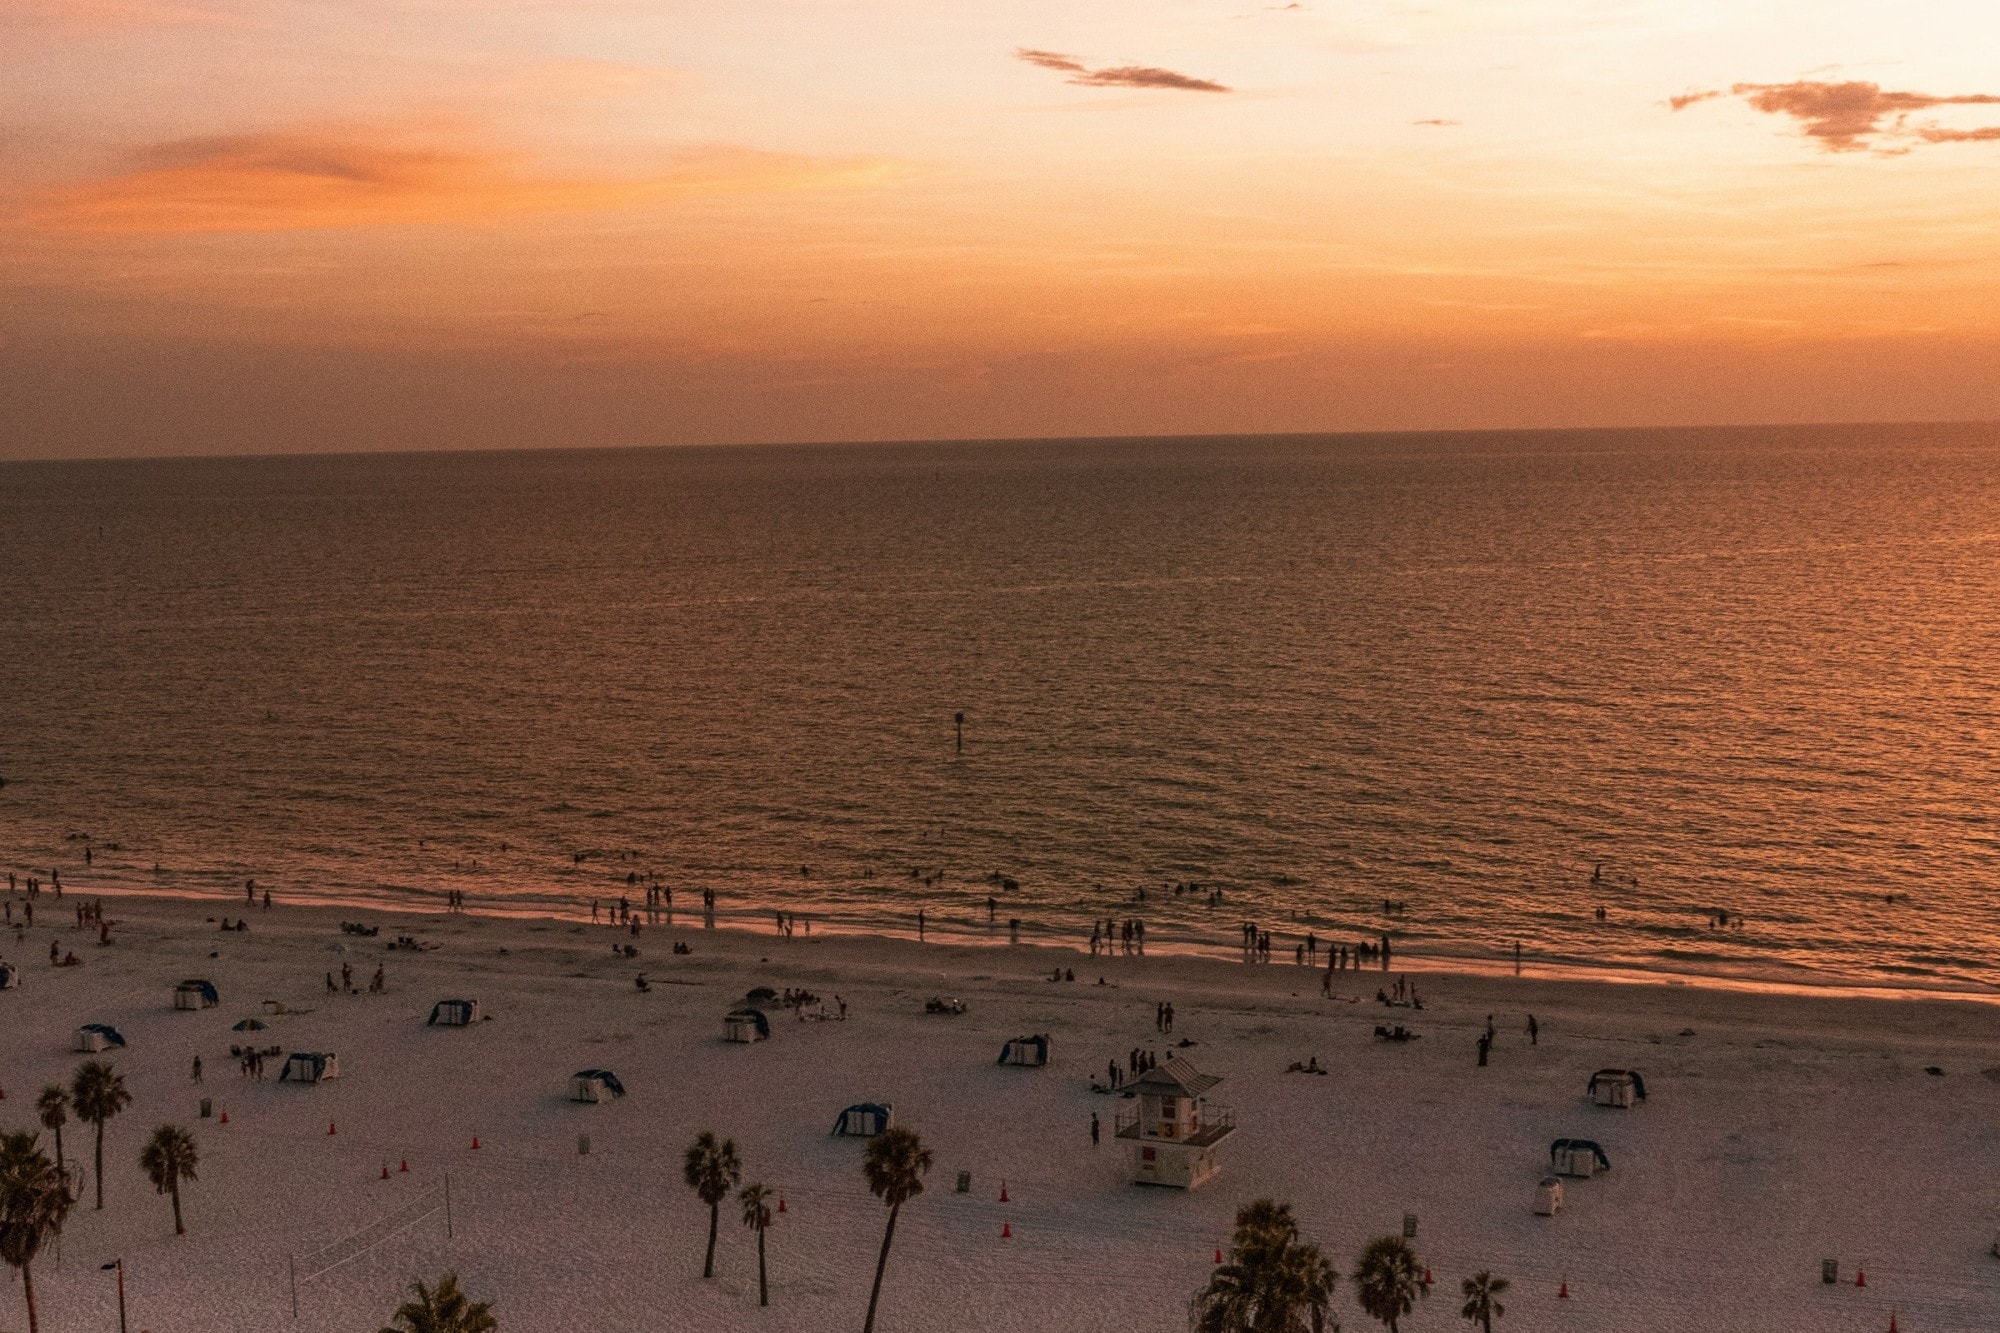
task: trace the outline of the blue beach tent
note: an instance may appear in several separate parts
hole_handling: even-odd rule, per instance
[[[996,1064],[1039,1067],[1048,1064],[1050,1052],[1050,1038],[1045,1033],[1018,1037],[1005,1043]]]
[[[78,1031],[76,1049],[80,1052],[98,1052],[113,1048],[124,1048],[127,1042],[114,1027],[107,1024],[92,1023],[83,1025]]]
[[[446,999],[435,1003],[426,1025],[467,1026],[482,1018],[479,1001],[463,999]]]
[[[732,1011],[725,1016],[725,1040],[733,1042],[751,1042],[768,1039],[770,1035],[769,1019],[761,1009],[743,1007]]]
[[[337,1056],[331,1053],[311,1052],[293,1052],[288,1056],[280,1076],[280,1081],[316,1083],[326,1079],[339,1077],[340,1073]]]
[[[1571,1138],[1559,1138],[1551,1143],[1550,1154],[1552,1166],[1558,1174],[1588,1178],[1611,1168],[1611,1163],[1601,1146],[1593,1141]]]
[[[174,1004],[177,1009],[190,1010],[214,1007],[219,1004],[219,993],[213,983],[204,979],[188,979],[178,983],[174,993]]]
[[[893,1119],[893,1109],[889,1104],[861,1103],[846,1108],[840,1115],[831,1131],[833,1135],[864,1137],[872,1137],[883,1132],[891,1126]]]

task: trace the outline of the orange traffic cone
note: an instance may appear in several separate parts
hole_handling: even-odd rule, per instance
[[[337,1132],[337,1126],[331,1121],[327,1132],[329,1136],[335,1135]]]
[[[1431,1270],[1427,1266],[1423,1272],[1422,1285],[1426,1287],[1432,1285],[1433,1281]]]
[[[1223,1261],[1223,1254],[1221,1248],[1217,1247],[1214,1252],[1214,1263],[1220,1265]]]
[[[782,1214],[787,1211],[784,1198],[781,1195],[777,1211]]]
[[[401,1160],[399,1171],[406,1174],[409,1170],[406,1158]]]
[[[226,1110],[221,1113],[220,1120],[221,1125],[229,1123],[229,1117]]]
[[[389,1169],[384,1161],[381,1172],[381,1179],[385,1180],[389,1179]]]
[[[478,1137],[474,1136],[472,1140],[471,1147],[474,1151],[480,1149],[480,1143]]]
[[[1009,1195],[1003,1178],[999,1199],[1000,1202],[1005,1203],[1009,1202]]]
[[[1002,1238],[1010,1238],[1012,1234],[1011,1231],[1011,1224],[1007,1222],[1003,1222],[1003,1229],[1001,1234]]]
[[[1898,1333],[1898,1328],[1896,1314],[1893,1310],[1890,1323],[1888,1333]]]
[[[1861,1270],[1857,1270],[1857,1276],[1855,1285],[1862,1288],[1866,1287],[1865,1271]]]
[[[1569,1294],[1566,1279],[1564,1279],[1560,1286],[1558,1294],[1558,1299],[1569,1299]]]

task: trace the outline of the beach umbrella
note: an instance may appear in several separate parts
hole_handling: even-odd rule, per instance
[[[235,1024],[232,1030],[241,1032],[266,1030],[267,1026],[264,1022],[254,1018],[247,1018]]]

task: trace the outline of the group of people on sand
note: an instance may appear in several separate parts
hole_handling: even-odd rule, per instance
[[[1090,955],[1122,953],[1144,955],[1145,937],[1145,922],[1139,918],[1116,919],[1093,920],[1093,930],[1090,940]]]
[[[1102,1092],[1115,1091],[1125,1084],[1157,1066],[1158,1060],[1156,1054],[1149,1049],[1133,1048],[1129,1053],[1123,1066],[1115,1057],[1107,1063],[1108,1083],[1100,1085],[1093,1078],[1092,1085],[1094,1090]]]
[[[38,877],[28,876],[25,880],[25,894],[31,900],[40,895],[45,886]],[[60,869],[51,869],[51,878],[48,887],[52,888],[54,896],[60,899],[63,895],[63,888],[60,878]],[[15,872],[9,871],[8,876],[8,890],[10,895],[21,892],[23,886]]]
[[[1494,1015],[1488,1014],[1484,1028],[1477,1040],[1477,1063],[1481,1068],[1488,1065],[1489,1056],[1497,1038]],[[1524,1028],[1532,1045],[1538,1045],[1539,1037],[1539,1023],[1534,1013],[1527,1013]]]
[[[348,994],[358,994],[353,983],[353,967],[351,963],[343,962],[340,969],[340,980],[337,986],[333,974],[330,970],[325,975],[325,986],[327,994],[338,994],[344,992]],[[367,987],[370,994],[380,994],[386,992],[386,979],[385,966],[379,963]]]
[[[258,905],[258,895],[255,879],[245,879],[246,902],[253,906]],[[262,894],[262,907],[267,910],[272,907],[272,894],[267,888]]]

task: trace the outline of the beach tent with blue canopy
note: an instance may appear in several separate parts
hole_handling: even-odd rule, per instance
[[[289,1054],[280,1076],[280,1080],[304,1083],[316,1083],[341,1076],[336,1054],[323,1052],[294,1052]]]
[[[996,1064],[1038,1067],[1048,1064],[1050,1052],[1050,1038],[1045,1033],[1018,1037],[1009,1041],[1004,1045]]]
[[[458,1026],[468,1026],[480,1020],[482,1012],[478,1001],[466,999],[446,999],[436,1002],[430,1014],[427,1025]]]
[[[1559,1138],[1551,1144],[1550,1154],[1552,1166],[1557,1174],[1588,1179],[1611,1168],[1611,1164],[1603,1149],[1594,1141],[1572,1138]]]
[[[587,1103],[600,1103],[611,1098],[622,1097],[625,1091],[616,1075],[610,1071],[601,1069],[578,1070],[572,1077],[570,1087],[570,1100]]]
[[[213,983],[204,979],[189,979],[181,981],[175,988],[173,1000],[175,1009],[192,1010],[214,1007],[219,1004],[219,993]]]
[[[752,1042],[768,1039],[770,1035],[769,1020],[763,1011],[755,1008],[743,1007],[732,1011],[725,1016],[725,1040],[732,1042]]]
[[[841,1112],[831,1132],[835,1135],[862,1137],[872,1137],[887,1130],[893,1122],[893,1110],[891,1104],[861,1103],[850,1106]]]
[[[232,1030],[240,1032],[262,1031],[267,1029],[268,1025],[256,1018],[245,1018],[233,1025]]]
[[[1602,1069],[1593,1074],[1589,1082],[1587,1094],[1599,1106],[1629,1108],[1647,1097],[1642,1076],[1637,1071],[1621,1069]]]
[[[78,1029],[75,1049],[79,1052],[90,1053],[101,1052],[108,1049],[125,1047],[126,1041],[115,1028],[107,1024],[92,1023],[84,1025]]]

